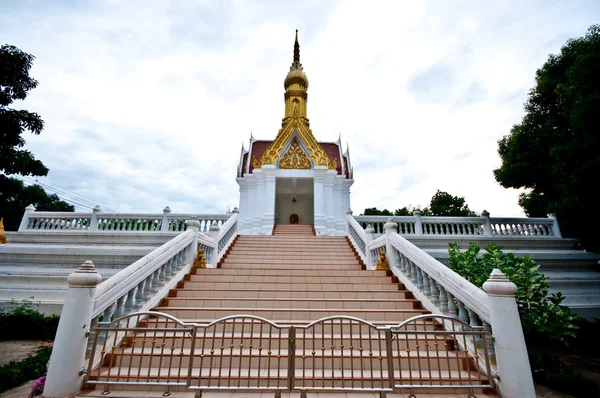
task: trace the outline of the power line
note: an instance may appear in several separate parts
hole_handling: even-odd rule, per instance
[[[36,179],[26,176],[15,175],[14,177],[17,177],[23,181],[33,185],[37,184],[54,193],[60,197],[65,201],[83,208],[93,209],[98,203],[78,195],[63,188],[56,187],[49,183],[45,183],[41,182]],[[105,206],[101,206],[103,210],[106,210],[110,212],[117,212],[117,210]]]

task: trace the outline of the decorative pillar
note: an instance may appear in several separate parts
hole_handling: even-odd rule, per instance
[[[413,214],[415,218],[415,234],[418,235],[423,235],[423,228],[421,218],[421,213],[419,209],[417,208],[418,209],[414,209]]]
[[[324,186],[324,203],[326,219],[327,234],[331,236],[336,234],[335,227],[336,223],[334,209],[334,199],[333,186],[335,177],[338,173],[334,170],[329,170],[325,173],[323,188]]]
[[[263,165],[262,169],[264,173],[264,182],[265,186],[264,191],[264,211],[262,217],[262,233],[266,235],[271,235],[273,229],[275,217],[276,182],[276,176],[275,178],[276,169],[274,165]]]
[[[248,184],[246,178],[242,177],[235,178],[239,186],[240,197],[239,204],[239,211],[238,226],[240,234],[246,234],[246,221],[248,217],[249,211],[248,206]]]
[[[518,287],[508,280],[504,274],[498,269],[493,269],[489,279],[483,285],[483,289],[488,295],[488,303],[490,311],[491,324],[494,340],[495,352],[499,377],[498,385],[501,396],[505,397],[536,398],[525,341],[515,296]]]
[[[69,285],[59,322],[50,361],[43,395],[48,398],[72,396],[81,390],[83,378],[81,372],[85,365],[85,356],[87,345],[87,337],[90,327],[95,298],[96,286],[101,282],[101,275],[97,273],[92,261],[86,261],[74,272],[66,278]]]
[[[350,236],[350,226],[348,220],[348,216],[352,216],[353,212],[351,209],[347,209],[345,213],[346,213],[345,225],[346,235],[346,236]]]
[[[350,198],[350,188],[352,185],[354,181],[353,179],[346,179],[343,181],[342,194],[343,209],[351,209]]]
[[[392,245],[390,239],[393,235],[393,234],[397,233],[398,224],[394,222],[390,217],[384,225],[384,227],[386,238],[386,255],[388,262],[389,266],[397,266],[397,260],[396,251]]]
[[[31,213],[36,211],[36,208],[32,205],[34,204],[29,204],[25,209],[18,231],[23,231],[28,229],[29,225],[29,217]]]
[[[559,238],[562,238],[562,234],[559,225],[558,220],[555,214],[548,214],[548,217],[552,219],[553,219],[553,224],[552,229],[555,236]]]
[[[100,206],[96,205],[92,210],[91,220],[90,223],[89,230],[92,231],[97,231],[98,229],[98,214],[102,212]]]
[[[246,176],[248,188],[248,201],[247,205],[248,210],[247,214],[245,218],[245,229],[247,234],[253,234],[253,227],[254,217],[257,212],[257,182],[256,178],[253,173]]]
[[[186,262],[189,264],[193,264],[197,254],[198,250],[198,232],[200,227],[200,223],[196,216],[192,216],[191,219],[186,221],[187,229],[191,229],[194,233],[193,240],[188,249],[188,252],[186,256]]]
[[[266,211],[265,179],[265,175],[263,169],[254,169],[254,175],[256,179],[255,214],[254,213],[252,228],[253,234],[260,234],[262,231],[262,225],[263,223],[262,218]]]
[[[169,215],[171,212],[171,210],[169,206],[166,206],[163,210],[163,216],[161,224],[161,232],[168,232],[169,230],[169,218],[168,220]]]
[[[372,225],[373,224],[368,224],[365,230],[366,236],[365,240],[366,262],[366,266],[367,270],[371,270],[375,269],[375,260],[372,255],[371,251],[368,246],[369,246],[369,244],[374,238],[375,231]]]
[[[346,235],[346,211],[347,207],[344,207],[342,190],[345,177],[342,175],[336,175],[334,181],[333,189],[334,193],[334,214],[336,223],[335,227],[336,231],[336,235],[342,236]]]
[[[326,233],[326,219],[324,205],[324,178],[328,170],[326,166],[315,166],[314,169],[314,227],[317,236]]]
[[[481,212],[481,217],[484,218],[485,223],[484,226],[484,235],[489,236],[493,236],[493,232],[491,224],[490,213],[485,210],[483,210],[482,214]]]
[[[219,247],[219,242],[220,228],[216,222],[214,222],[211,226],[209,231],[209,235],[215,242],[216,246],[211,257],[210,262],[208,268],[216,268],[218,256]]]

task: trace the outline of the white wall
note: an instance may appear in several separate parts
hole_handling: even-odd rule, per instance
[[[314,202],[312,194],[296,194],[296,203],[292,202],[293,194],[277,194],[276,199],[276,214],[275,212],[276,223],[283,224],[289,224],[289,219],[290,215],[296,213],[299,217],[299,224],[313,224],[314,218]]]

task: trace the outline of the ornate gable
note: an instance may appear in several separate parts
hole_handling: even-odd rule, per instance
[[[300,170],[312,169],[312,164],[310,160],[301,147],[297,137],[293,137],[291,144],[287,151],[282,157],[279,162],[278,165],[280,169],[302,169]]]

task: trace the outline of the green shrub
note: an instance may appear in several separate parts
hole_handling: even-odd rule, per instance
[[[547,278],[539,272],[539,266],[528,256],[516,257],[511,253],[506,254],[494,244],[487,246],[484,254],[480,255],[480,248],[472,242],[466,251],[462,252],[456,243],[449,243],[449,250],[450,255],[449,262],[450,268],[480,288],[489,277],[494,268],[499,268],[506,276],[510,280],[517,285],[516,299],[524,332],[528,343],[543,346],[557,342],[567,345],[575,336],[577,315],[571,313],[569,307],[560,304],[565,299],[560,293],[548,295],[549,286]]]
[[[0,310],[0,340],[53,340],[55,336],[59,319],[58,315],[47,316],[33,309],[33,303],[29,300],[22,300],[24,301],[14,303],[14,307],[10,309]]]
[[[0,367],[0,393],[20,385],[28,381],[36,379],[42,376],[46,371],[46,366],[50,358],[52,347],[44,347],[37,352],[36,355],[30,357],[20,362],[12,361],[7,364]]]

